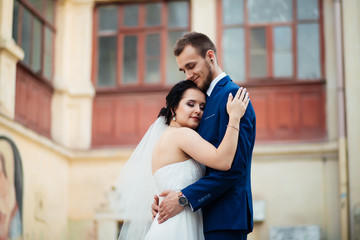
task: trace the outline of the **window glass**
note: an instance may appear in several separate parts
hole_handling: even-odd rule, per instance
[[[50,29],[46,27],[45,30],[45,40],[44,59],[44,75],[49,79],[53,78],[52,77],[53,71],[53,46],[54,38],[53,36],[54,34]]]
[[[180,72],[176,61],[176,57],[174,56],[173,49],[177,39],[181,37],[181,36],[186,33],[182,31],[176,31],[172,32],[169,32],[168,35],[167,52],[166,57],[167,55],[166,68],[167,71],[166,78],[167,83],[172,84],[176,83],[180,80],[182,80],[186,79],[185,75],[181,72]]]
[[[31,65],[34,72],[40,73],[41,69],[41,48],[42,44],[41,27],[41,23],[38,19],[34,19],[33,32],[33,36],[32,45],[33,43],[32,50],[32,63]]]
[[[116,64],[117,38],[112,36],[113,37],[100,37],[98,41],[98,47],[99,51],[98,58],[98,76],[97,85],[100,86],[115,86],[116,84]]]
[[[249,0],[247,3],[248,8],[249,20],[250,23],[255,23],[276,22],[287,22],[292,21],[292,0]]]
[[[223,14],[223,22],[225,25],[228,24],[242,24],[244,20],[243,19],[243,11],[244,13],[243,4],[243,0],[224,0],[222,1],[223,7],[223,12],[226,14]]]
[[[123,52],[124,50],[123,62],[123,66],[122,71],[123,69],[123,83],[136,83],[137,81],[137,71],[138,73],[137,64],[137,43],[138,39],[137,36],[125,36],[124,39],[124,47]]]
[[[320,54],[319,43],[320,45],[319,38],[319,26],[316,22],[311,24],[299,24],[297,30],[297,47],[298,57],[297,61],[298,73],[298,77],[302,79],[307,79],[318,78],[321,76],[320,71]]]
[[[54,16],[54,0],[28,0],[26,1],[14,0],[13,25],[13,36],[17,44],[21,47],[24,52],[24,58],[21,62],[33,72],[43,77],[48,80],[51,80],[53,73],[53,52],[54,44],[53,46],[55,28],[52,24]],[[29,3],[32,7],[27,8]]]
[[[37,11],[42,12],[43,12],[43,0],[28,0],[28,1]]]
[[[54,10],[55,4],[54,0],[48,0],[46,3],[45,7],[46,7],[45,13],[46,15],[46,19],[52,24],[54,24]]]
[[[297,16],[299,20],[312,19],[317,20],[319,17],[318,0],[297,0]]]
[[[118,10],[116,6],[105,6],[99,8],[99,31],[113,30],[117,30],[117,25],[118,21],[117,14]]]
[[[146,37],[146,73],[145,82],[152,83],[156,82],[160,82],[160,46],[161,42],[160,38],[160,34],[151,34]]]
[[[224,71],[232,77],[236,81],[243,81],[245,78],[245,65],[244,42],[244,32],[243,28],[236,28],[232,29],[226,29],[224,30],[222,46],[223,48]]]
[[[169,28],[178,27],[183,28],[188,27],[188,2],[180,1],[177,1],[173,2],[169,2],[168,5],[168,26]]]
[[[99,33],[97,36],[99,44],[96,50],[98,56],[110,56],[110,51],[106,47],[101,47],[100,42],[105,41],[100,39],[106,36],[112,36],[117,37],[119,46],[111,54],[114,54],[113,60],[107,59],[108,62],[117,60],[121,62],[109,70],[110,66],[106,61],[101,61],[97,58],[97,71],[105,71],[96,73],[99,78],[105,74],[114,72],[118,80],[96,80],[99,86],[105,85],[114,87],[135,84],[139,85],[156,83],[163,84],[173,84],[185,78],[184,74],[179,71],[176,62],[173,52],[173,47],[177,39],[189,30],[189,1],[146,1],[136,4],[117,3],[112,5],[98,6],[96,14],[99,28]],[[111,32],[104,32],[103,30],[111,30]],[[117,21],[121,24],[116,26]]]
[[[18,27],[19,11],[19,5],[18,1],[14,1],[14,5],[13,18],[13,25],[12,34],[15,41],[18,42],[19,38],[18,40]]]
[[[261,27],[257,28],[252,28],[250,31],[250,76],[253,77],[265,77],[267,73],[267,58],[266,37],[266,33],[265,28]]]
[[[162,14],[161,8],[162,4],[160,3],[151,3],[146,5],[146,25],[149,26],[157,26],[161,24],[161,20]]]
[[[291,27],[285,26],[274,27],[274,34],[273,32],[274,40],[273,65],[274,69],[273,69],[275,77],[288,77],[293,75],[293,65],[292,42],[292,36]]]
[[[130,6],[125,6],[123,10],[123,25],[127,27],[134,27],[138,25],[138,5],[128,5]]]
[[[22,28],[21,35],[21,46],[24,52],[24,57],[23,62],[30,66],[31,56],[30,57],[31,51],[31,29],[32,17],[29,11],[25,8],[23,8]]]

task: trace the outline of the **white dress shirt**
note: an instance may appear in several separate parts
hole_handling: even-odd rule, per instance
[[[214,88],[219,81],[226,76],[225,72],[220,73],[215,79],[213,79],[207,91],[206,92],[206,93],[209,98]]]

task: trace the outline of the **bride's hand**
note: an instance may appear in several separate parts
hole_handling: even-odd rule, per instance
[[[229,117],[237,120],[238,117],[239,122],[241,118],[244,114],[248,105],[249,101],[249,93],[245,91],[247,90],[241,87],[237,92],[234,98],[231,93],[229,95],[227,105],[227,111],[229,115]]]

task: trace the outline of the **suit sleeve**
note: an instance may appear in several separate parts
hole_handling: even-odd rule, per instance
[[[236,154],[231,169],[227,171],[223,171],[211,169],[206,176],[203,177],[193,184],[183,189],[182,191],[189,201],[194,212],[195,211],[218,198],[221,194],[225,192],[242,179],[246,173],[247,165],[251,163],[252,152],[255,138],[255,114],[251,103],[249,103],[248,107],[240,122],[240,131]],[[219,135],[219,141],[215,147],[219,146],[225,134],[229,118],[226,109],[227,98],[229,91],[222,96],[219,112],[220,116],[223,116],[220,118]],[[235,96],[237,89],[232,89],[231,91],[234,97]]]

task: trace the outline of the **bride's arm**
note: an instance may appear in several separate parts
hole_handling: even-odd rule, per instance
[[[227,103],[227,109],[229,116],[228,126],[224,137],[218,148],[216,148],[211,144],[202,138],[198,133],[191,129],[187,128],[182,128],[177,138],[177,142],[180,149],[194,159],[203,164],[214,169],[223,170],[230,170],[236,150],[238,141],[240,121],[245,112],[249,102],[248,94],[245,90],[239,89],[234,98],[230,94]]]

